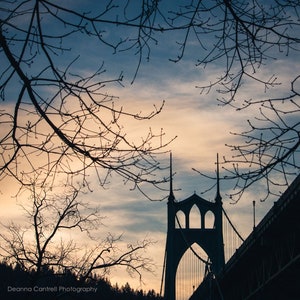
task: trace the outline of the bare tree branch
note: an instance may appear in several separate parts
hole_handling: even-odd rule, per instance
[[[110,234],[100,243],[93,239],[92,232],[100,227],[102,218],[97,209],[91,209],[84,203],[78,199],[80,190],[74,188],[64,195],[52,196],[50,191],[37,191],[33,185],[32,190],[32,208],[23,207],[30,225],[26,227],[12,223],[8,225],[2,225],[0,249],[0,256],[7,262],[18,265],[27,272],[34,274],[34,281],[38,280],[43,270],[51,268],[57,274],[64,274],[67,270],[73,272],[80,280],[85,281],[93,276],[97,272],[101,271],[101,275],[106,275],[113,267],[124,267],[132,277],[136,273],[141,281],[143,272],[153,272],[153,265],[152,260],[144,255],[144,251],[154,242],[150,240],[144,240],[135,244],[128,244],[126,249],[118,246],[122,239],[122,235],[116,236]],[[86,233],[86,240],[79,246],[73,238],[66,238],[65,233],[72,232],[77,229]],[[84,247],[83,245],[90,242],[96,245]]]
[[[6,125],[0,138],[0,177],[11,176],[24,185],[39,181],[40,186],[65,174],[70,184],[76,176],[81,176],[84,184],[88,185],[87,172],[93,168],[101,185],[105,185],[111,174],[117,173],[140,190],[142,182],[157,184],[163,180],[152,176],[161,168],[156,157],[170,141],[162,141],[163,134],[150,131],[138,142],[129,139],[122,122],[127,117],[138,120],[149,120],[161,112],[163,104],[147,114],[126,111],[115,103],[117,98],[104,91],[105,86],[113,84],[123,85],[123,73],[111,79],[106,77],[103,61],[87,74],[78,68],[83,54],[69,41],[78,38],[95,42],[104,50],[108,49],[117,55],[124,52],[137,57],[133,80],[137,77],[144,61],[151,59],[153,47],[164,46],[167,39],[173,51],[169,59],[177,63],[182,63],[191,46],[197,67],[218,69],[215,77],[197,86],[203,94],[214,90],[221,105],[229,105],[238,111],[249,111],[249,131],[234,133],[242,140],[240,144],[230,146],[234,153],[232,158],[226,158],[224,168],[230,172],[228,177],[241,182],[236,185],[243,189],[264,178],[272,185],[281,185],[285,180],[275,182],[268,174],[280,174],[288,180],[288,174],[299,173],[299,166],[296,162],[299,149],[295,132],[299,130],[297,122],[289,123],[299,117],[299,73],[291,76],[289,90],[283,87],[282,78],[273,67],[274,63],[288,61],[299,54],[300,37],[299,6],[298,1],[262,1],[258,0],[218,1],[206,0],[174,1],[171,7],[169,1],[142,1],[137,5],[132,1],[104,1],[94,6],[92,12],[85,2],[73,8],[67,4],[44,0],[30,1],[2,1],[0,28],[0,52],[3,69],[0,79],[0,98],[14,105],[14,109],[2,111],[0,123]],[[247,86],[262,88],[266,95],[255,99]],[[261,115],[252,120],[250,116],[254,108]],[[274,138],[274,132],[285,131],[284,137],[281,133]],[[273,116],[266,117],[269,110],[273,111]],[[39,162],[31,158],[39,156]],[[272,120],[277,124],[274,130]],[[175,45],[178,49],[174,57]],[[288,104],[279,106],[279,102]]]

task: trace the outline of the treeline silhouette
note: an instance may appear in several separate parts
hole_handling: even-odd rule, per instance
[[[102,300],[163,300],[154,290],[145,291],[141,290],[134,290],[127,282],[124,286],[118,287],[118,285],[112,286],[108,279],[99,276],[95,274],[88,281],[82,282],[72,272],[67,271],[62,275],[56,274],[52,269],[45,269],[38,275],[34,272],[29,273],[25,271],[18,265],[13,267],[4,263],[0,263],[0,300],[34,299],[51,300],[57,299],[66,300],[70,299],[83,300],[91,300],[95,299]]]

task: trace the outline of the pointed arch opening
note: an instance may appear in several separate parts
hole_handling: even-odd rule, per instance
[[[177,210],[175,221],[175,228],[186,228],[186,217],[183,211],[179,210],[178,212]]]
[[[201,283],[205,275],[206,269],[206,264],[202,261],[208,261],[208,256],[206,252],[197,243],[193,243],[185,252],[180,261],[176,273],[176,295],[175,300],[188,300]],[[198,258],[201,257],[201,259]]]
[[[189,215],[189,228],[201,228],[201,214],[199,209],[196,204],[194,204],[191,209]]]
[[[214,228],[215,224],[215,216],[213,212],[209,210],[209,211],[206,212],[205,216],[205,220],[204,225],[205,223],[205,229],[210,229]]]

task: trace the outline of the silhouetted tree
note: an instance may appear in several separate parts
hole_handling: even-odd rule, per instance
[[[54,273],[58,275],[67,275],[71,272],[72,276],[76,276],[77,280],[83,283],[93,279],[96,271],[103,275],[107,274],[114,267],[125,267],[130,276],[137,275],[141,279],[143,271],[152,272],[152,260],[144,256],[144,250],[152,243],[149,239],[135,243],[129,244],[123,248],[119,246],[122,236],[108,235],[100,243],[93,238],[93,232],[98,229],[102,219],[97,209],[92,209],[85,203],[78,199],[80,190],[75,188],[64,194],[55,195],[49,191],[37,192],[33,185],[32,192],[31,206],[27,205],[23,207],[30,226],[23,226],[12,222],[8,225],[3,225],[0,234],[0,255],[7,263],[14,264],[29,274],[32,272],[33,285],[43,276],[51,277]],[[68,238],[66,234],[71,234],[75,235],[77,231],[87,234],[82,237],[80,246],[72,237]]]
[[[262,200],[277,192],[282,186],[286,186],[299,172],[299,162],[300,128],[299,115],[300,111],[299,94],[300,75],[297,71],[278,73],[285,68],[288,61],[299,61],[300,40],[299,1],[262,1],[254,0],[246,1],[242,0],[234,1],[225,0],[219,1],[205,1],[198,0],[185,2],[177,1],[183,5],[172,5],[168,15],[164,15],[167,25],[160,27],[162,31],[181,29],[181,39],[177,41],[179,51],[178,56],[172,59],[175,63],[183,60],[187,51],[192,49],[195,54],[197,67],[203,66],[208,74],[209,82],[197,86],[203,94],[216,91],[216,95],[221,105],[232,106],[237,112],[242,110],[248,112],[249,116],[246,124],[240,124],[246,129],[231,133],[239,138],[237,144],[228,144],[233,154],[232,158],[224,157],[223,165],[226,171],[225,179],[235,180],[236,184],[231,196],[234,201],[238,201],[246,189],[256,182],[260,182],[266,188]],[[157,7],[156,14],[160,13]]]
[[[102,19],[111,14],[115,6],[112,1],[97,3],[92,14],[86,14],[86,2],[75,7],[50,1],[8,1],[1,1],[0,16],[0,58],[1,62],[0,97],[7,105],[0,110],[1,133],[0,142],[1,163],[0,170],[0,177],[12,176],[22,185],[31,185],[34,181],[36,185],[43,186],[45,182],[53,184],[59,176],[66,176],[65,180],[66,184],[73,182],[75,176],[81,176],[82,184],[89,185],[86,176],[87,169],[94,169],[101,185],[105,185],[111,173],[117,173],[127,181],[132,181],[137,188],[141,182],[155,183],[162,180],[150,176],[160,167],[155,157],[166,144],[162,139],[163,132],[155,133],[151,130],[142,137],[129,137],[124,126],[128,120],[142,121],[151,119],[161,112],[163,103],[146,114],[128,111],[116,103],[117,97],[106,92],[106,85],[122,84],[123,73],[112,79],[104,78],[105,69],[102,59],[93,71],[83,69],[77,63],[82,55],[70,41],[79,40],[83,43],[83,38],[96,38],[99,43],[116,49],[117,47],[103,38]]]
[[[1,178],[7,175],[14,177],[23,184],[30,184],[37,175],[41,183],[62,173],[68,174],[68,180],[79,174],[85,179],[87,167],[95,167],[100,183],[105,185],[108,174],[115,172],[139,185],[142,181],[160,182],[150,176],[159,166],[153,155],[166,144],[161,142],[162,133],[155,134],[151,131],[140,143],[129,141],[122,126],[122,117],[129,117],[140,120],[152,118],[161,111],[161,106],[146,116],[129,112],[114,104],[114,96],[104,92],[103,86],[112,83],[121,84],[123,74],[114,79],[105,79],[103,62],[91,73],[86,74],[84,70],[79,70],[77,63],[84,54],[69,41],[80,40],[82,44],[91,39],[106,49],[111,49],[113,53],[128,51],[137,54],[135,78],[143,61],[150,58],[152,48],[163,40],[173,41],[178,47],[178,55],[169,59],[177,63],[183,60],[189,47],[193,47],[197,67],[203,66],[208,69],[223,66],[223,70],[207,83],[198,86],[202,93],[216,90],[221,103],[242,111],[252,107],[260,114],[252,121],[249,115],[249,129],[236,134],[246,142],[230,146],[234,153],[232,159],[224,158],[224,168],[230,172],[226,178],[237,179],[236,189],[233,195],[237,201],[245,189],[261,179],[265,181],[267,196],[279,185],[287,185],[289,176],[299,172],[299,160],[297,156],[299,149],[299,74],[291,75],[289,87],[280,89],[280,79],[272,69],[268,75],[268,68],[275,62],[285,62],[299,52],[299,1],[221,0],[160,1],[154,0],[138,2],[110,0],[92,4],[85,2],[73,5],[46,0],[29,1],[15,0],[1,1],[0,45],[1,49],[2,74],[0,80],[0,95],[7,105],[1,112]],[[245,96],[243,87],[251,89],[253,84],[262,86],[268,92],[265,98],[254,98],[249,93]],[[31,158],[37,156],[41,157],[37,162]],[[153,146],[156,137],[159,142]]]

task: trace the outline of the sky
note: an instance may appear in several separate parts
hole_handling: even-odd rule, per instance
[[[195,193],[210,201],[214,200],[215,189],[203,194],[214,182],[201,176],[191,168],[210,174],[215,174],[217,153],[221,156],[231,156],[231,150],[225,145],[241,142],[230,132],[239,132],[246,128],[245,120],[254,118],[258,116],[256,108],[238,111],[229,106],[224,107],[218,104],[216,91],[202,94],[196,87],[213,79],[223,71],[218,64],[213,64],[205,68],[195,67],[199,49],[193,40],[190,41],[184,57],[181,62],[175,63],[168,60],[177,56],[176,39],[181,35],[176,33],[171,37],[170,33],[159,37],[158,44],[153,43],[149,62],[144,57],[137,76],[132,84],[138,60],[138,56],[131,50],[113,54],[111,49],[99,45],[92,39],[81,41],[70,40],[66,42],[73,48],[69,59],[81,54],[77,67],[84,73],[89,74],[94,66],[103,61],[107,70],[104,78],[113,78],[123,71],[124,77],[123,86],[113,83],[105,85],[104,91],[119,97],[115,104],[124,106],[129,111],[151,112],[154,105],[158,106],[165,100],[165,105],[161,113],[153,119],[137,122],[126,119],[124,125],[130,137],[138,139],[146,133],[150,127],[155,132],[160,132],[162,127],[165,133],[164,140],[170,140],[176,136],[175,140],[167,147],[165,155],[160,157],[162,166],[169,167],[169,151],[173,153],[174,191],[176,200],[180,201]],[[144,274],[142,288],[159,290],[161,278],[166,236],[166,199],[160,200],[168,196],[168,182],[163,192],[151,187],[145,188],[150,198],[162,201],[149,201],[136,190],[132,191],[129,184],[125,185],[119,177],[111,177],[111,183],[107,189],[98,186],[96,178],[89,178],[94,191],[85,195],[84,199],[93,205],[100,206],[101,214],[106,217],[98,233],[99,237],[109,232],[123,234],[124,244],[145,238],[150,238],[156,242],[146,252],[156,265],[155,274]],[[265,187],[257,185],[254,190],[246,191],[242,199],[234,205],[228,196],[231,187],[225,182],[221,181],[221,192],[224,208],[243,237],[247,236],[253,228],[252,201],[256,199],[256,221],[258,222],[272,206],[275,199],[269,199],[264,202],[259,202],[259,191]],[[7,177],[3,182],[0,195],[0,209],[2,223],[22,220],[22,211],[19,204],[27,199],[13,198],[17,186]],[[299,63],[295,53],[290,60],[282,56],[272,64],[260,69],[261,75],[276,73],[282,82],[281,89],[288,88],[290,78],[296,75]],[[110,280],[121,285],[128,282],[134,287],[141,287],[137,278],[131,278],[122,270],[111,271]],[[266,95],[263,87],[250,83],[243,88],[240,95],[241,99],[250,95],[254,98]],[[115,40],[118,33],[107,27],[105,34]],[[165,169],[161,174],[164,178],[169,176],[169,170]],[[275,93],[281,90],[275,89],[269,93]],[[56,30],[54,25],[49,31]],[[84,2],[88,7],[91,2]]]

